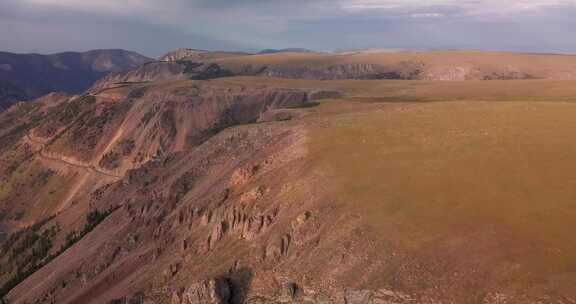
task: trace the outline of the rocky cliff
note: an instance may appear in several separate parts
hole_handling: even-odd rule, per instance
[[[250,55],[249,53],[239,52],[217,51],[200,50],[196,49],[182,48],[184,49],[178,49],[168,53],[160,57],[159,61],[165,61],[169,62],[185,60],[196,62],[200,62],[209,59],[223,58],[230,57],[243,56]]]
[[[274,52],[251,55],[247,54],[205,51],[189,49],[181,49],[168,54],[162,58],[161,62],[151,63],[133,71],[113,74],[97,83],[94,87],[98,89],[110,87],[127,82],[186,79],[210,79],[234,76],[259,76],[279,78],[319,80],[372,79],[461,81],[468,80],[516,80],[539,79],[575,79],[576,61],[573,56],[538,54],[451,51],[435,52],[357,52],[338,54],[307,52]]]
[[[278,122],[252,124],[276,109],[290,109],[296,112],[310,102],[310,93],[305,91],[196,82],[180,82],[170,86],[156,87],[152,86],[132,87],[122,99],[113,101],[97,96],[84,96],[60,101],[47,110],[43,101],[28,104],[29,110],[39,114],[38,122],[20,131],[14,142],[29,151],[27,158],[15,166],[14,172],[37,170],[39,175],[22,181],[32,183],[42,194],[58,181],[71,178],[69,187],[51,195],[61,198],[60,203],[38,215],[17,207],[17,200],[3,201],[4,219],[16,223],[44,219],[8,239],[4,246],[3,264],[11,266],[2,270],[2,279],[9,284],[19,283],[7,297],[10,303],[119,303],[123,301],[161,303],[250,303],[304,299],[320,303],[337,295],[338,286],[322,285],[330,281],[319,278],[338,278],[353,270],[354,261],[329,275],[324,272],[331,259],[346,255],[345,247],[334,251],[327,249],[344,240],[362,244],[361,235],[352,227],[353,217],[342,215],[335,207],[312,192],[310,181],[316,174],[305,167],[305,131],[297,125]],[[366,243],[365,253],[377,252]],[[123,107],[117,109],[110,114],[109,107]],[[85,146],[93,147],[86,150],[76,150]],[[22,277],[23,281],[11,281]]]
[[[97,92],[104,89],[111,88],[133,83],[149,82],[154,81],[182,80],[184,79],[203,80],[234,76],[234,74],[216,64],[201,62],[197,62],[185,60],[167,61],[151,62],[131,71],[112,73],[96,82],[90,89],[91,92]]]
[[[335,94],[310,91],[195,81],[184,81],[160,85],[135,85],[109,90],[100,94],[79,96],[52,95],[14,108],[3,114],[0,120],[12,126],[2,137],[4,144],[12,143],[2,153],[5,183],[2,204],[2,223],[11,230],[37,223],[14,234],[3,243],[1,280],[10,303],[84,303],[91,301],[102,303],[133,297],[185,303],[218,302],[221,287],[229,289],[226,301],[242,302],[249,295],[248,284],[254,274],[285,260],[286,264],[315,242],[318,214],[330,212],[312,201],[303,204],[307,191],[302,182],[307,170],[298,163],[305,153],[303,130],[296,126],[255,122],[274,121],[274,112],[280,109],[296,112],[310,103],[312,97],[331,96]],[[207,272],[200,274],[185,268],[198,262],[204,259]],[[103,291],[102,286],[113,282],[123,291]],[[287,281],[279,285],[291,284],[293,296],[301,293],[297,284]],[[125,280],[126,271],[141,277],[136,281]],[[198,280],[198,285],[176,284]],[[275,291],[261,296],[278,297]],[[200,283],[205,277],[217,280]],[[230,253],[232,259],[220,260]],[[171,288],[162,290],[168,281]]]

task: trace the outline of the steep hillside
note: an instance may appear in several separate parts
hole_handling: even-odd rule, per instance
[[[0,52],[0,107],[5,108],[15,101],[19,101],[31,99],[56,91],[61,91],[73,93],[79,93],[91,86],[94,82],[108,73],[132,69],[137,67],[151,60],[139,54],[122,50],[95,50],[82,53],[69,52],[49,55],[27,54],[16,54]]]
[[[574,219],[573,145],[575,81],[537,80],[433,82],[365,80],[316,81],[247,77],[233,77],[213,80],[185,80],[127,84],[79,96],[53,94],[34,102],[21,104],[0,115],[1,211],[0,229],[6,234],[0,252],[0,282],[9,303],[218,303],[354,303],[570,303],[575,300],[573,262],[576,256],[569,228]]]
[[[90,92],[97,92],[101,90],[122,86],[134,83],[141,83],[157,81],[184,80],[186,79],[199,80],[211,79],[234,76],[230,71],[223,69],[218,65],[209,63],[184,60],[176,61],[161,61],[148,63],[136,69],[130,71],[111,73],[98,81],[90,88]]]
[[[53,94],[29,103],[21,103],[1,115],[0,120],[3,127],[0,136],[3,146],[0,156],[2,160],[0,192],[0,230],[3,243],[1,257],[0,280],[3,294],[64,251],[90,230],[106,211],[96,206],[90,197],[124,178],[128,170],[138,168],[151,161],[162,160],[198,146],[229,126],[251,123],[266,118],[268,114],[279,108],[305,106],[309,99],[307,91],[297,90],[198,82],[127,87],[108,91],[97,95],[69,96]],[[94,216],[83,228],[84,215]],[[43,230],[46,226],[52,227],[50,231]],[[76,227],[82,228],[75,234]]]

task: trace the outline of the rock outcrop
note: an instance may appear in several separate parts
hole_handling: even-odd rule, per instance
[[[186,79],[185,70],[185,66],[174,62],[150,62],[136,69],[125,72],[112,73],[96,82],[91,89],[92,92],[97,92],[104,89],[112,87],[124,85],[128,83],[135,83],[155,81]]]
[[[173,293],[171,304],[195,304],[199,303],[212,304],[229,304],[232,296],[229,284],[226,280],[221,280],[212,279],[200,282],[191,285],[177,292]]]
[[[142,83],[158,81],[181,80],[189,79],[194,80],[206,80],[234,76],[234,74],[218,65],[211,63],[206,63],[183,60],[177,61],[166,61],[152,62],[144,65],[139,68],[126,72],[113,73],[103,78],[94,84],[90,91],[94,93],[98,93],[107,89],[120,87],[131,84],[138,83]]]
[[[178,49],[168,53],[159,58],[160,61],[166,61],[170,62],[179,61],[185,60],[195,62],[202,62],[209,59],[224,58],[228,57],[245,56],[251,54],[240,52],[214,51],[191,49],[183,48],[185,49]]]
[[[241,53],[217,52],[188,49],[182,49],[166,55],[159,61],[132,72],[115,74],[98,83],[95,87],[100,89],[129,82],[184,79],[210,79],[234,76],[260,76],[276,78],[323,80],[366,79],[427,80],[460,81],[465,80],[516,80],[542,78],[557,79],[561,77],[572,79],[573,74],[566,64],[572,64],[569,57],[544,55],[524,54],[460,52],[456,51],[443,53],[439,52],[357,52],[338,54],[307,52],[276,52],[252,55]],[[538,62],[545,59],[551,66],[534,67],[526,63],[533,61]],[[501,66],[490,62],[505,61]],[[445,56],[448,60],[442,60]]]

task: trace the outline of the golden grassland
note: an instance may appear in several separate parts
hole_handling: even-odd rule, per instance
[[[439,259],[470,260],[477,261],[478,267],[499,273],[497,279],[513,281],[524,286],[528,284],[548,286],[553,280],[555,288],[570,290],[576,281],[576,245],[573,241],[573,225],[576,221],[576,139],[576,81],[566,80],[449,81],[347,80],[328,81],[296,80],[253,77],[235,77],[209,81],[224,87],[253,86],[342,91],[343,98],[322,101],[317,107],[309,108],[303,122],[310,133],[309,148],[311,161],[324,175],[330,198],[362,216],[378,235],[413,252],[433,252]],[[187,87],[195,81],[175,81],[157,86]],[[441,256],[453,251],[456,257]]]
[[[439,81],[375,80],[335,80],[331,81],[297,80],[257,77],[235,77],[215,81],[238,84],[252,84],[277,87],[315,89],[336,90],[344,93],[347,100],[372,102],[414,102],[437,101],[549,101],[567,102],[576,101],[576,80],[514,80],[492,81]]]
[[[383,239],[397,243],[414,252],[427,252],[433,249],[439,259],[467,260],[476,261],[478,267],[497,272],[496,278],[524,286],[554,286],[554,290],[570,291],[576,280],[576,244],[573,240],[573,225],[576,221],[576,127],[575,82],[566,81],[430,82],[360,81],[341,85],[349,96],[339,100],[324,101],[306,118],[311,138],[309,146],[313,162],[321,169],[333,192],[330,197],[361,215]]]
[[[331,199],[361,216],[384,241],[395,243],[418,256],[422,264],[440,264],[438,274],[462,270],[462,265],[470,266],[471,273],[479,269],[478,280],[488,280],[503,288],[527,288],[535,293],[562,292],[572,295],[576,277],[576,244],[573,240],[573,225],[576,221],[576,139],[576,81],[534,80],[508,81],[463,81],[459,82],[375,80],[367,81],[312,81],[238,77],[219,81],[230,83],[295,88],[338,90],[344,93],[344,98],[320,101],[319,106],[309,109],[304,121],[310,135],[309,148],[312,165],[320,169]]]
[[[311,108],[305,122],[311,135],[310,148],[312,160],[327,174],[327,180],[334,184],[334,197],[365,217],[382,235],[416,249],[438,238],[455,242],[465,232],[474,233],[487,228],[499,242],[514,241],[513,251],[505,250],[502,258],[525,265],[530,269],[557,274],[576,271],[576,245],[572,240],[572,223],[576,221],[576,142],[573,138],[576,130],[576,81],[536,80],[501,81],[409,81],[375,80],[318,81],[246,77],[236,77],[210,81],[223,86],[269,86],[291,88],[338,90],[345,94],[342,99],[322,101],[318,107]],[[175,81],[171,87],[189,86],[193,81]]]

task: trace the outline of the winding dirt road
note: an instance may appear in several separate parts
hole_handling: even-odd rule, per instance
[[[27,140],[33,144],[39,146],[36,151],[39,157],[44,159],[61,163],[70,166],[90,171],[91,172],[118,179],[122,178],[122,176],[112,174],[104,171],[94,165],[71,162],[67,160],[62,157],[54,157],[47,155],[44,150],[46,145],[47,144],[39,140],[33,138],[30,134],[26,134]]]
[[[122,176],[115,175],[104,171],[98,168],[94,165],[82,163],[78,161],[71,162],[63,157],[57,157],[48,155],[44,150],[48,143],[44,141],[35,138],[30,134],[26,134],[26,140],[31,144],[36,155],[42,160],[52,162],[62,166],[69,167],[81,170],[79,177],[74,183],[74,184],[67,195],[59,205],[57,208],[57,212],[61,212],[70,206],[76,194],[92,180],[91,176],[98,175],[104,178],[114,181],[121,180]]]

